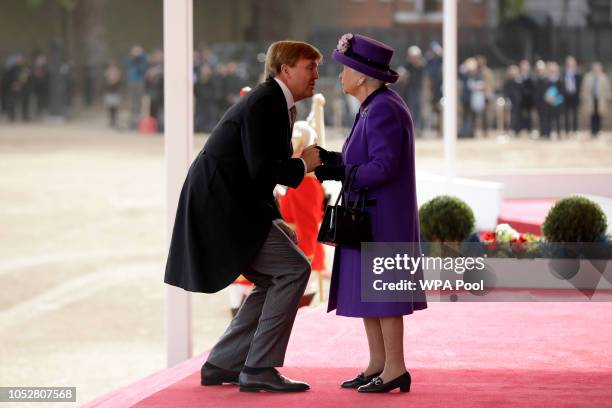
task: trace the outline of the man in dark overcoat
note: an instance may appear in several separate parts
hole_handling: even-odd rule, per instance
[[[165,282],[188,291],[210,293],[224,289],[241,274],[254,283],[255,287],[210,354],[201,371],[202,385],[216,385],[224,383],[240,383],[240,391],[303,391],[309,388],[307,384],[291,380],[281,375],[274,367],[282,366],[297,308],[310,274],[310,262],[296,245],[297,236],[284,222],[274,199],[273,189],[278,184],[296,188],[307,174],[320,165],[319,151],[313,146],[306,147],[300,158],[292,158],[291,132],[296,116],[295,102],[312,96],[318,75],[317,67],[322,57],[319,51],[307,43],[296,41],[280,41],[271,45],[266,56],[266,81],[255,88],[226,111],[190,168],[180,196],[165,274]]]

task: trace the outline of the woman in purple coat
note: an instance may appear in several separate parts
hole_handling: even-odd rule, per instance
[[[419,223],[415,181],[414,136],[412,120],[406,104],[396,93],[384,84],[397,82],[398,74],[388,67],[394,50],[385,44],[361,35],[344,34],[331,57],[344,65],[340,78],[344,92],[358,99],[361,105],[350,134],[345,142],[341,153],[329,152],[321,149],[321,158],[324,164],[315,170],[319,180],[345,180],[356,165],[352,189],[365,191],[365,210],[370,214],[373,242],[402,242],[419,244]],[[387,392],[399,387],[402,392],[409,391],[411,379],[404,362],[403,345],[403,316],[428,307],[422,290],[416,297],[420,301],[363,302],[361,296],[361,250],[341,247],[335,251],[328,311],[336,310],[337,315],[363,318],[369,346],[369,363],[366,369],[355,378],[341,384],[343,388],[357,388],[359,392]],[[353,201],[356,194],[348,192],[343,199],[344,203]]]

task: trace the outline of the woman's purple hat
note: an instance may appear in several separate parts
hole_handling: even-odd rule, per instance
[[[331,55],[333,59],[366,75],[383,81],[387,83],[393,83],[397,81],[399,75],[388,66],[394,53],[394,49],[383,43],[368,37],[362,35],[349,33],[343,35],[340,39],[336,48]]]

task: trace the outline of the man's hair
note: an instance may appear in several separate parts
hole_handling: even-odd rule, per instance
[[[265,70],[265,78],[267,79],[275,77],[281,72],[281,66],[284,64],[292,67],[301,59],[309,59],[311,60],[322,61],[323,57],[319,50],[313,46],[305,42],[299,41],[279,41],[271,44],[266,53]]]

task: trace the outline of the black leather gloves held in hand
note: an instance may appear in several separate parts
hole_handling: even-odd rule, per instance
[[[336,157],[337,153],[330,152],[319,146],[315,146],[319,151],[319,156],[323,164],[315,169],[315,174],[317,178],[320,182],[327,180],[344,181],[345,177],[345,165],[335,165],[336,161]]]
[[[322,165],[315,169],[315,174],[317,178],[320,182],[327,180],[344,181],[345,177],[345,166]]]
[[[319,156],[321,160],[321,162],[325,165],[329,164],[330,161],[334,159],[334,154],[319,146],[315,146],[319,151]]]

